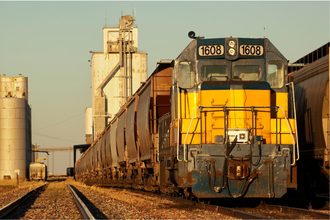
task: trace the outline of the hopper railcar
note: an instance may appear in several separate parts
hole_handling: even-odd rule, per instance
[[[329,43],[310,54],[317,52],[319,55],[321,50],[325,47],[324,55],[316,60],[312,59],[308,60],[309,54],[303,58],[305,63],[304,67],[289,74],[289,79],[295,84],[295,96],[296,106],[299,106],[297,113],[297,122],[299,135],[300,154],[301,160],[298,164],[298,179],[299,191],[310,196],[315,196],[312,194],[329,195],[329,176],[330,172],[329,161],[329,154],[330,150],[329,141],[330,136],[329,131],[330,126],[329,119]]]
[[[196,37],[191,31],[190,37],[194,38],[175,60],[159,64],[157,68],[140,88],[121,109],[101,136],[82,156],[76,163],[76,180],[90,184],[124,186],[171,193],[181,193],[187,197],[208,198],[278,198],[283,196],[289,188],[296,188],[295,168],[299,153],[297,146],[297,136],[294,116],[292,94],[290,87],[286,86],[287,80],[287,60],[267,38],[222,38],[208,39]]]

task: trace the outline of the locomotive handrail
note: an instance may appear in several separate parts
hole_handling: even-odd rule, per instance
[[[297,160],[298,161],[300,159],[299,146],[298,132],[297,125],[297,116],[296,112],[295,95],[295,90],[294,83],[292,82],[288,83],[290,84],[285,84],[291,86],[292,90],[293,107],[294,118],[296,121],[295,125],[296,135],[296,146],[297,154],[297,158],[295,158],[295,160],[293,164],[291,164],[291,166],[295,166]]]
[[[248,106],[250,107],[242,106],[244,107],[238,106],[229,106],[231,107],[225,106],[199,106],[200,112],[200,113],[205,112],[210,112],[207,110],[202,110],[205,109],[225,109],[228,111],[232,110],[233,111],[238,111],[243,110],[243,111],[251,109],[251,110],[260,109],[273,109],[277,110],[279,109],[281,110],[283,114],[288,127],[290,130],[290,135],[293,141],[293,162],[289,165],[294,166],[295,166],[300,157],[299,152],[299,145],[298,136],[297,123],[295,123],[296,137],[293,136],[293,132],[288,118],[285,115],[285,113],[282,106]],[[296,112],[295,103],[294,105],[294,116],[296,120]],[[277,134],[277,126],[276,124],[276,136]],[[295,98],[293,94],[293,96],[293,101]],[[277,142],[277,136],[276,138],[276,144]],[[276,118],[276,123],[277,121],[277,116]],[[201,134],[202,136],[202,130],[201,132],[200,130]],[[199,117],[202,117],[202,113],[201,116]]]
[[[298,132],[297,123],[295,123],[296,134],[297,146],[296,144],[297,151],[297,155],[298,153],[296,161],[298,161],[300,159],[299,146]],[[293,95],[293,100],[294,106],[293,104],[294,114],[295,120],[297,121],[296,107],[295,100],[295,96],[294,92],[295,88],[294,89],[294,84],[295,83],[291,82],[292,83]]]
[[[221,111],[221,109],[224,113],[224,138],[225,142],[227,141],[226,134],[227,136],[226,127],[227,129],[226,122],[226,115],[228,111],[251,111],[252,113],[252,121],[254,121],[254,116],[256,109],[274,109],[277,113],[278,106],[232,106],[220,105],[222,106],[199,106],[200,118],[200,145],[202,145],[202,113],[205,112],[213,112]],[[276,115],[276,145],[277,143],[277,117]],[[252,126],[252,129],[256,129],[253,124]],[[211,110],[202,110],[204,109],[213,109]]]
[[[273,109],[271,108],[275,109],[279,107],[277,106],[247,106],[249,107],[245,106],[198,106],[202,109],[208,108],[213,109],[225,108],[228,109],[250,109],[255,108],[253,109],[261,108],[268,109],[266,108]]]
[[[183,144],[184,161],[187,162],[188,162],[186,154],[187,147],[186,146],[186,140],[188,136],[192,123],[193,120],[195,119],[197,110],[198,110],[198,108],[197,106],[193,113],[193,117],[190,120],[189,126],[184,139]],[[197,103],[196,97],[196,93],[194,93],[194,103]]]
[[[299,146],[297,134],[297,126],[296,124],[298,123],[295,123],[296,135],[296,140],[295,137],[294,138],[293,133],[289,120],[285,115],[284,113],[285,113],[283,109],[284,108],[280,106],[279,108],[282,112],[283,114],[288,127],[290,130],[290,135],[294,143],[293,146],[293,163],[289,164],[292,166],[295,166],[297,160],[299,160]],[[296,149],[297,151],[297,155],[298,155],[296,159]]]
[[[176,87],[178,95],[178,106],[179,104],[178,112],[178,116],[177,114],[178,119],[177,132],[177,160],[181,162],[183,160],[179,158],[179,148],[180,144],[179,146],[180,134],[180,122],[181,114],[180,116],[181,109],[180,111],[181,107],[181,94],[180,89],[177,83],[176,86]]]
[[[289,120],[285,115],[285,113],[282,106],[278,106],[232,106],[199,106],[200,116],[201,118],[202,116],[201,112],[205,112],[218,111],[222,109],[228,111],[245,111],[259,109],[272,109],[276,110],[281,109],[288,127],[290,130],[290,134],[292,138],[293,142],[296,147],[296,149],[295,148],[293,149],[294,157],[293,161],[295,161],[290,165],[294,166],[296,161],[300,159],[299,152],[298,134],[297,129],[297,123],[295,123],[296,135],[296,139],[294,138],[292,129],[290,125]],[[294,106],[294,111],[295,117],[296,119],[296,111]],[[214,110],[202,110],[204,109],[216,109]],[[277,125],[276,128],[276,134],[278,133],[277,130]],[[297,157],[296,154],[295,150],[296,151],[297,149]],[[276,123],[277,121],[277,116],[276,118]],[[202,133],[202,129],[200,132]],[[199,119],[202,120],[202,119],[203,118]]]

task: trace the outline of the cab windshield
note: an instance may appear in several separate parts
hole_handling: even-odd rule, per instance
[[[258,65],[235,65],[233,69],[233,80],[252,81],[258,81],[261,77],[262,72],[261,71],[261,67]]]
[[[264,63],[259,60],[240,60],[232,62],[228,61],[220,60],[209,61],[203,60],[205,61],[199,63],[200,77],[201,81],[227,81],[231,80],[238,81],[257,81],[262,80],[263,76],[264,68],[263,69]]]
[[[199,79],[200,82],[207,81],[266,81],[270,84],[271,88],[278,89],[283,87],[285,82],[285,63],[281,60],[270,60],[266,63],[261,59],[242,59],[234,61],[222,60],[203,60],[198,63]]]
[[[204,65],[206,66],[202,66],[202,81],[227,81],[228,79],[228,75],[227,66],[223,65]]]

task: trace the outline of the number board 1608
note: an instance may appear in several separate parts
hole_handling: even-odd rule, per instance
[[[264,52],[264,49],[262,45],[240,45],[239,49],[240,55],[249,56],[262,56]]]
[[[224,46],[219,44],[215,45],[205,45],[199,46],[198,51],[199,56],[220,56],[224,54]]]

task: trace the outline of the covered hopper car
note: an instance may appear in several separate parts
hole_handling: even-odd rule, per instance
[[[118,112],[104,132],[91,146],[76,163],[75,170],[76,179],[88,184],[126,186],[170,193],[178,193],[187,197],[206,198],[281,198],[289,188],[296,188],[296,162],[299,156],[293,99],[291,84],[287,85],[287,60],[267,38],[215,38],[211,39],[196,37],[192,31],[188,35],[193,39],[175,60],[168,62],[160,62],[155,70],[146,81]]]
[[[329,106],[329,43],[310,54],[313,54],[317,51],[319,55],[324,49],[323,57],[319,56],[317,60],[312,59],[307,56],[303,59],[304,63],[304,67],[289,74],[290,81],[294,82],[295,90],[295,100],[297,108],[297,121],[299,137],[300,153],[301,160],[298,164],[298,178],[299,188],[305,192],[323,194],[329,195],[329,156],[330,148],[329,143],[330,139]]]

